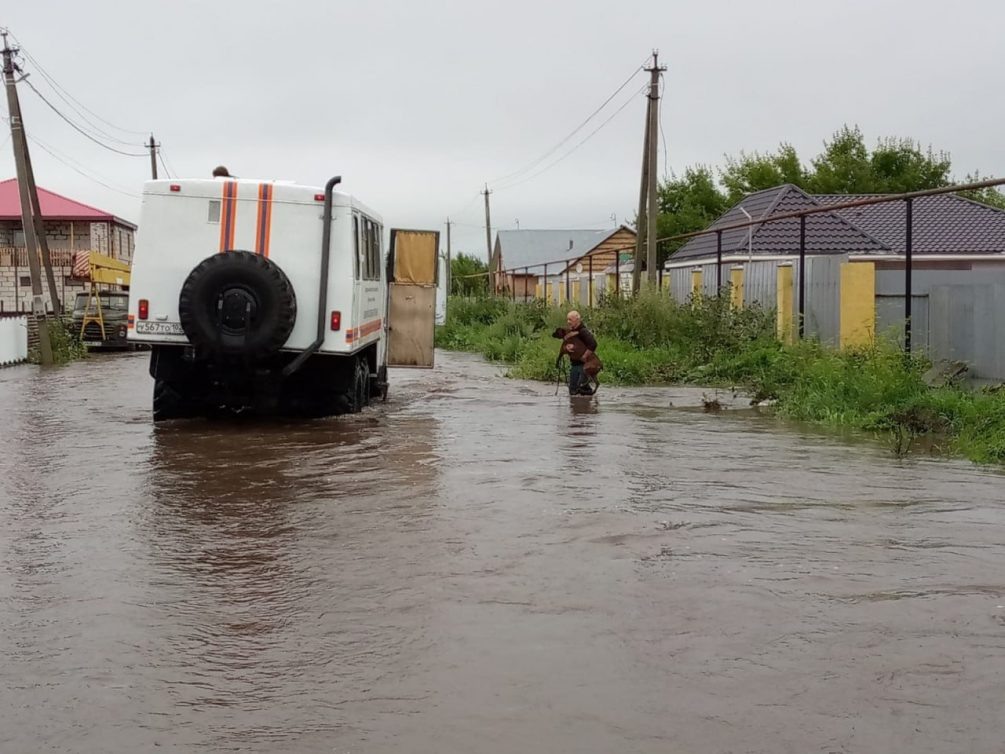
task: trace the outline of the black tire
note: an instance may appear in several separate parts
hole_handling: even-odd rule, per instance
[[[347,392],[347,413],[359,413],[369,404],[370,396],[370,378],[369,365],[364,355],[356,359],[353,378]]]
[[[279,350],[287,341],[296,321],[296,300],[292,284],[279,266],[264,256],[245,251],[233,251],[210,256],[192,270],[182,287],[179,300],[179,313],[182,327],[189,340],[200,355],[244,362],[260,361]]]
[[[157,379],[154,384],[153,403],[153,421],[157,422],[175,419],[190,418],[197,416],[199,407],[193,402],[185,397],[174,387],[164,380]]]
[[[388,391],[388,374],[386,365],[378,369],[375,379],[371,381],[371,386],[370,395],[371,399],[380,398],[382,402],[386,402]]]

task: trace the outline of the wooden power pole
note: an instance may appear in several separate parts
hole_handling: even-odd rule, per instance
[[[483,192],[485,199],[485,221],[486,225],[487,257],[490,268],[490,280],[492,284],[492,289],[491,294],[495,293],[497,286],[496,271],[491,268],[493,260],[493,252],[491,238],[491,228],[489,198],[490,192],[486,184]]]
[[[53,356],[46,317],[46,310],[43,293],[39,248],[36,227],[41,226],[41,221],[36,225],[35,217],[42,218],[33,214],[33,206],[37,205],[37,195],[33,203],[30,189],[28,147],[23,127],[14,74],[16,69],[13,60],[14,51],[8,45],[6,32],[3,32],[3,72],[8,104],[11,131],[21,208],[22,220],[32,291],[32,314],[38,325],[40,360],[43,365],[52,365]],[[57,305],[58,299],[53,299],[53,305]]]
[[[151,133],[149,142],[148,142],[147,146],[150,152],[151,170],[152,180],[158,180],[157,163],[157,147],[159,146],[155,141],[153,134]]]
[[[651,75],[650,90],[647,101],[646,123],[643,154],[643,164],[637,220],[637,239],[633,275],[633,293],[637,293],[640,286],[643,251],[645,247],[645,261],[647,269],[647,282],[654,286],[658,281],[656,237],[657,233],[658,187],[657,148],[659,132],[658,118],[659,114],[659,76],[666,69],[658,65],[658,52],[654,51],[652,66],[646,69]]]
[[[649,110],[653,104],[647,97],[647,109],[643,150],[643,154],[640,189],[636,226],[637,235],[632,277],[632,295],[637,294],[640,288],[641,274],[644,258],[644,251],[647,238],[646,230],[647,220],[647,201],[649,156],[650,126]],[[619,290],[620,292],[620,281],[618,281]]]

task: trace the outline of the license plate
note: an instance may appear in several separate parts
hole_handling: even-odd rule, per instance
[[[144,321],[137,321],[135,324],[135,331],[137,334],[160,335],[184,335],[184,331],[180,323],[170,322]]]

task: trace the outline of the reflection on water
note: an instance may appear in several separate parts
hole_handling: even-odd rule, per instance
[[[1005,674],[1005,550],[999,476],[964,463],[894,458],[877,445],[783,427],[750,411],[701,412],[701,391],[605,389],[596,401],[571,401],[552,387],[498,379],[497,369],[469,357],[441,355],[437,371],[394,374],[391,401],[360,417],[309,423],[175,423],[151,427],[145,357],[94,359],[59,371],[0,371],[0,404],[7,419],[0,462],[0,643],[0,751],[506,752],[511,751],[852,751],[927,752],[1000,750],[1000,704]]]

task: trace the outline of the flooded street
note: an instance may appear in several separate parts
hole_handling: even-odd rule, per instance
[[[745,410],[700,412],[700,389],[603,390],[597,404],[573,405],[551,385],[509,381],[473,357],[440,353],[435,372],[393,372],[390,401],[356,417],[304,423],[151,423],[146,354],[96,358],[45,374],[25,366],[0,371],[0,644],[0,752],[685,752],[1005,752],[1005,477],[963,461],[894,457],[884,445],[795,428]]]

